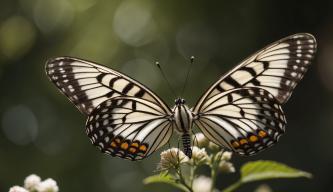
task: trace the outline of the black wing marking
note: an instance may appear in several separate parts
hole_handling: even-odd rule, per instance
[[[197,113],[194,123],[198,126],[205,136],[218,145],[228,148],[241,155],[252,155],[274,144],[285,131],[286,120],[280,105],[273,95],[264,89],[256,88],[241,88],[239,89],[234,89],[214,95],[205,101],[200,107],[201,111]]]
[[[62,93],[66,95],[71,102],[84,114],[89,115],[95,107],[104,101],[119,96],[131,96],[141,98],[152,102],[161,106],[167,113],[171,113],[169,107],[157,96],[151,91],[143,85],[127,76],[104,66],[80,59],[68,57],[61,57],[48,60],[46,64],[46,72],[51,81],[55,84]]]
[[[170,113],[166,114],[163,108],[153,102],[144,99],[131,97],[116,97],[102,102],[89,116],[86,125],[86,132],[92,143],[99,148],[103,152],[115,156],[132,160],[140,160],[148,156],[169,141],[173,131],[173,125]]]
[[[225,75],[223,76],[215,83],[203,95],[195,106],[193,111],[200,111],[199,107],[208,99],[219,93],[232,89],[246,87],[256,87],[264,89],[271,93],[276,98],[278,103],[283,104],[289,99],[293,90],[297,84],[303,77],[309,66],[311,61],[313,58],[316,51],[316,39],[310,34],[300,33],[298,34],[292,35],[275,42],[254,54],[246,59]]]

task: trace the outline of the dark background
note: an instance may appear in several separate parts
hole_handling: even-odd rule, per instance
[[[182,87],[191,54],[196,57],[189,83],[184,96],[192,106],[203,92],[212,83],[243,59],[266,45],[285,36],[300,32],[312,33],[318,40],[318,52],[312,66],[284,108],[287,118],[287,132],[276,146],[251,158],[234,156],[233,161],[238,169],[243,162],[261,159],[278,161],[312,173],[315,177],[311,180],[301,179],[272,181],[268,182],[274,191],[330,191],[333,179],[333,154],[332,150],[333,132],[333,105],[332,101],[333,85],[333,1],[195,1],[113,0],[1,0],[0,5],[0,158],[0,191],[6,191],[15,184],[22,184],[24,178],[34,172],[43,178],[52,177],[58,182],[61,191],[168,191],[172,189],[164,186],[143,186],[142,179],[153,174],[159,159],[159,151],[142,162],[131,162],[103,155],[91,145],[84,131],[85,118],[48,80],[44,71],[44,64],[47,58],[67,55],[95,61],[127,74],[145,84],[172,106],[174,98],[162,77],[153,64],[158,59],[174,87],[178,92]],[[238,174],[220,176],[218,189],[228,185],[238,178]],[[241,191],[252,191],[259,183],[241,187]]]

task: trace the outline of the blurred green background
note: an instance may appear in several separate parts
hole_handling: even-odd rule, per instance
[[[175,89],[181,90],[190,55],[196,56],[189,85],[184,95],[190,105],[194,104],[207,87],[243,59],[269,43],[296,32],[310,32],[318,39],[318,52],[312,66],[284,108],[288,120],[287,131],[278,144],[271,149],[249,158],[234,156],[233,161],[238,169],[242,163],[252,160],[262,159],[279,161],[314,174],[313,180],[298,179],[267,182],[276,191],[330,191],[333,179],[333,153],[332,149],[333,123],[333,1],[263,1],[178,1],[174,0],[164,1],[145,0],[141,1],[129,0],[0,0],[0,126],[0,191],[6,191],[15,184],[22,184],[24,178],[34,172],[43,178],[52,177],[58,182],[61,191],[103,192],[116,191],[169,191],[174,190],[163,186],[143,186],[142,179],[154,173],[159,157],[159,151],[142,162],[132,162],[106,156],[93,147],[85,134],[85,118],[56,88],[47,78],[44,71],[44,62],[51,57],[69,55],[98,62],[129,75],[143,83],[153,90],[172,106],[174,99],[163,79],[154,66],[154,61],[159,60]],[[220,189],[238,178],[237,174],[221,176],[218,185]],[[240,191],[252,191],[259,183],[242,187]]]

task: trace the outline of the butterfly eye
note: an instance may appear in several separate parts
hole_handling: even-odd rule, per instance
[[[180,98],[176,98],[178,99],[175,99],[175,104],[177,105],[186,103],[185,102],[185,100]]]

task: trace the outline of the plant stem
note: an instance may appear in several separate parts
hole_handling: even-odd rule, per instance
[[[193,192],[192,187],[187,184],[183,176],[181,171],[181,167],[179,166],[175,169],[176,171],[176,172],[179,177],[181,183],[191,192]]]
[[[211,169],[211,180],[212,178],[211,192],[213,192],[215,187],[214,188],[216,181],[216,172],[215,167],[214,165]]]
[[[210,165],[211,169],[211,180],[212,178],[211,192],[213,192],[215,188],[216,179],[217,177],[217,173],[221,157],[222,156],[216,156],[218,155],[214,154],[211,159],[212,159],[211,166]]]
[[[190,185],[191,189],[193,187],[194,175],[197,167],[198,166],[194,165],[190,167],[190,178],[189,176]]]
[[[242,182],[239,181],[231,185],[223,190],[221,191],[224,192],[231,192],[238,188],[242,185]]]

